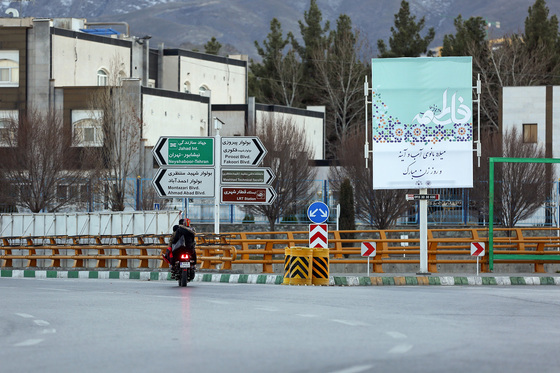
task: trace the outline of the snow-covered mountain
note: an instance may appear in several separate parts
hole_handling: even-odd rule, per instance
[[[138,36],[152,35],[151,45],[155,47],[161,41],[168,47],[199,47],[215,36],[223,45],[230,45],[225,49],[256,57],[255,40],[262,44],[270,29],[270,22],[274,16],[280,20],[284,34],[291,30],[296,36],[300,35],[298,22],[309,7],[309,0],[110,0],[38,0],[10,2],[5,0],[0,3],[0,14],[4,15],[8,8],[17,9],[21,17],[69,17],[86,18],[90,21],[105,22],[125,21],[130,25],[131,33]],[[426,28],[435,27],[436,39],[432,46],[440,45],[445,34],[454,33],[453,19],[460,14],[466,19],[472,16],[482,16],[493,25],[490,29],[491,35],[497,37],[505,33],[522,32],[528,8],[534,4],[535,0],[409,0],[412,11],[418,18],[426,17]],[[317,0],[324,20],[329,20],[333,29],[339,14],[348,14],[354,23],[375,47],[377,39],[388,39],[395,15],[400,7],[401,0]],[[560,0],[547,0],[550,14],[560,15]],[[500,22],[500,29],[495,28],[495,22]]]

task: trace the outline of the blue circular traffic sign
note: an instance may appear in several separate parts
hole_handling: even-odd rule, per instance
[[[307,216],[313,223],[320,224],[324,222],[328,219],[329,215],[329,208],[325,203],[317,201],[319,202],[313,202],[309,207],[307,211]]]

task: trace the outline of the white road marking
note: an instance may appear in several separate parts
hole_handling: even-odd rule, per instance
[[[42,334],[54,334],[56,333],[56,329],[52,328],[50,329],[43,329],[41,333]]]
[[[227,305],[231,303],[227,301],[217,300],[209,300],[207,301],[214,304],[223,305]]]
[[[332,373],[357,373],[365,371],[370,369],[373,368],[373,365],[358,365],[360,366],[356,366],[340,370],[331,372]]]
[[[34,320],[34,323],[39,326],[47,326],[51,324],[47,321],[43,320]]]
[[[180,296],[170,296],[160,295],[156,295],[153,297],[162,298],[168,298],[177,299],[181,299],[184,297]]]
[[[23,347],[32,346],[40,343],[44,341],[44,339],[29,339],[22,342],[13,345],[16,347]]]
[[[34,318],[34,316],[29,314],[23,313],[16,313],[16,315],[24,318]]]
[[[346,325],[351,326],[369,326],[369,324],[357,321],[346,320],[332,319],[331,320],[331,321]]]
[[[277,308],[271,307],[255,307],[256,310],[258,310],[270,312],[277,312],[278,310]]]
[[[399,332],[393,331],[389,331],[385,333],[395,339],[405,339],[408,337],[404,334]]]
[[[69,289],[55,288],[37,288],[38,290],[59,291],[63,292],[67,292],[71,291]]]
[[[400,344],[395,346],[387,353],[401,354],[410,351],[413,347],[413,345],[407,344]]]
[[[297,314],[295,315],[301,317],[312,318],[317,317],[317,315],[311,314]]]

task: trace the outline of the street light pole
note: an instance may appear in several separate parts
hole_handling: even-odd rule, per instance
[[[216,131],[214,138],[214,152],[215,174],[215,182],[214,197],[215,201],[214,210],[214,233],[219,235],[220,231],[220,188],[221,166],[221,151],[220,153],[221,141],[220,130],[224,122],[214,116],[214,127]]]

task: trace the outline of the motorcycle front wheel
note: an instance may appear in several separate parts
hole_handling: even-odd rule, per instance
[[[179,280],[179,286],[181,286],[183,287],[187,286],[188,280],[188,273],[186,270],[182,270],[181,273]]]

